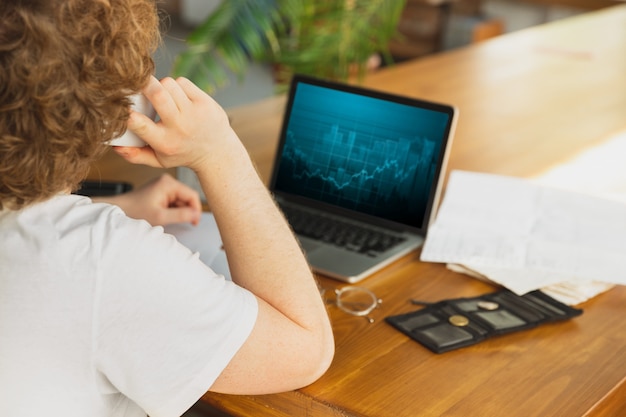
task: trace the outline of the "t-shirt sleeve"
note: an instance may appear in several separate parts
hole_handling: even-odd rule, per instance
[[[257,299],[248,291],[216,274],[192,253],[159,227],[150,227],[147,223],[130,220],[122,216],[105,216],[96,228],[102,235],[93,238],[102,243],[98,263],[98,279],[94,307],[94,363],[97,370],[107,381],[109,385],[134,401],[152,417],[178,416],[197,401],[210,387],[248,337],[255,323],[258,311]]]

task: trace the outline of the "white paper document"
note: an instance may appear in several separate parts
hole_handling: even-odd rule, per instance
[[[488,174],[455,171],[451,174],[445,197],[436,220],[429,230],[420,258],[425,261],[460,264],[520,294],[561,283],[588,284],[593,282],[626,284],[626,204],[579,193],[540,185],[529,180]]]
[[[170,234],[176,237],[180,243],[184,245],[194,252],[198,252],[201,260],[218,274],[222,274],[226,278],[231,280],[231,276],[225,251],[223,249],[221,236],[214,217],[212,213],[205,212],[202,215],[200,223],[196,226],[186,223],[168,225],[164,227],[165,232]]]

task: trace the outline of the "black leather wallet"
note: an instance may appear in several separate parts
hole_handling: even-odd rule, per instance
[[[534,291],[521,296],[506,290],[494,292],[471,298],[449,299],[430,304],[424,303],[427,307],[410,313],[387,317],[385,321],[414,340],[436,353],[441,353],[472,345],[494,336],[530,328],[547,322],[567,319],[582,314],[582,310],[568,306],[539,291]]]

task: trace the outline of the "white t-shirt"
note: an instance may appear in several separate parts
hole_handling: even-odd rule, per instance
[[[0,416],[127,417],[143,416],[160,417],[179,416],[204,394],[248,337],[256,320],[258,305],[252,294],[215,273],[160,227],[151,227],[147,222],[130,219],[118,208],[105,204],[94,204],[86,197],[64,195],[19,211],[0,211]]]

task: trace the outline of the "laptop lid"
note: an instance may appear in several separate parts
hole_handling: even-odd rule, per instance
[[[451,106],[296,74],[290,86],[270,187],[277,199],[301,204],[395,230],[406,230],[424,236],[434,216],[457,115],[455,108]]]

